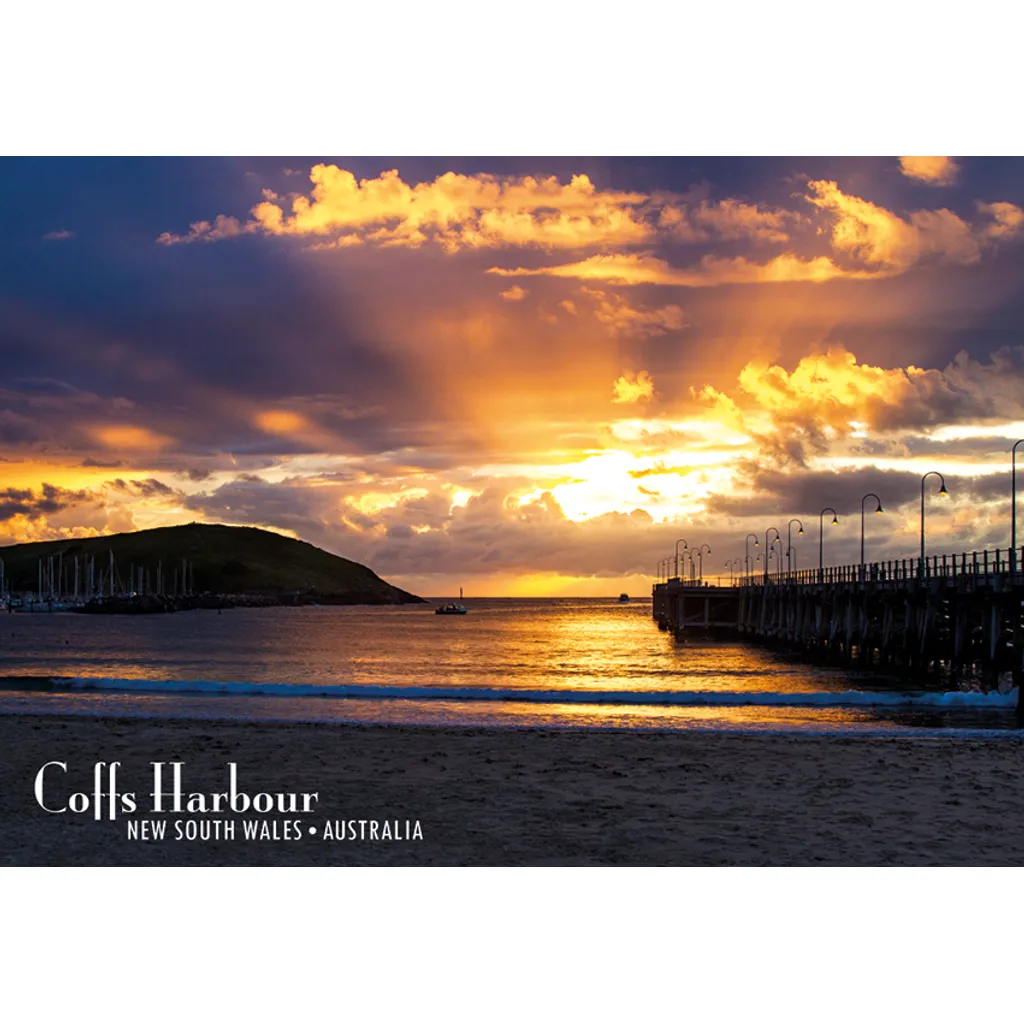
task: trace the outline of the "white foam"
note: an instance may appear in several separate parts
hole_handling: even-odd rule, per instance
[[[561,704],[565,703],[726,707],[731,706],[818,707],[898,707],[1008,709],[1016,707],[1017,689],[1008,693],[963,691],[934,692],[906,691],[840,691],[784,692],[768,691],[523,689],[511,688],[292,683],[276,682],[227,682],[208,680],[155,680],[78,677],[52,680],[56,689],[157,693],[219,694],[404,700],[497,701]]]

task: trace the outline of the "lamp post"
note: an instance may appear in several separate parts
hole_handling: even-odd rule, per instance
[[[675,574],[678,578],[680,574],[679,569],[679,544],[682,543],[684,547],[684,552],[688,547],[687,542],[683,539],[676,540],[675,549]]]
[[[792,555],[791,528],[794,522],[799,524],[798,534],[803,535],[804,529],[801,520],[795,518],[790,520],[787,526],[787,572],[792,574]]]
[[[869,498],[875,498],[877,506],[875,512],[877,514],[882,514],[883,510],[878,495],[870,492],[861,498],[861,524],[860,547],[860,565],[859,574],[862,580],[866,577],[865,554],[865,511],[864,502]]]
[[[750,532],[745,539],[745,566],[747,570],[748,576],[751,575],[751,571],[752,567],[750,562],[749,547],[749,541],[752,536],[755,542],[755,547],[759,546],[759,541],[756,535]]]
[[[920,524],[920,558],[919,571],[922,575],[924,571],[925,555],[925,481],[929,476],[934,475],[939,477],[941,484],[938,494],[948,494],[943,475],[937,471],[929,471],[922,476],[921,481],[921,501]]]
[[[1024,439],[1015,442],[1011,451],[1011,552],[1010,560],[1012,572],[1016,572],[1017,553],[1016,542],[1016,470],[1015,461],[1018,445],[1024,444]]]
[[[769,543],[769,533],[774,532],[781,545],[781,535],[777,528],[771,527],[765,531],[766,550],[765,563],[764,581],[767,585],[769,573],[768,567],[772,549],[772,545],[774,545],[774,539]]]
[[[832,525],[838,525],[838,520],[837,513],[830,507],[826,507],[821,512],[819,516],[819,583],[824,582],[823,563],[823,517],[826,512],[831,512],[833,515]]]
[[[704,542],[697,551],[698,567],[698,582],[702,584],[702,554],[706,548],[708,554],[713,553],[709,545]]]

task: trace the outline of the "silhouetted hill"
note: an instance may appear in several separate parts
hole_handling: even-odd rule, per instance
[[[36,591],[40,558],[46,572],[49,556],[54,556],[55,566],[62,555],[66,593],[73,587],[74,559],[78,558],[83,593],[87,560],[94,557],[96,577],[108,571],[112,551],[118,576],[127,588],[133,567],[148,570],[146,590],[155,590],[159,564],[165,593],[173,592],[176,571],[180,582],[183,559],[190,563],[194,593],[246,594],[337,603],[393,604],[419,602],[423,599],[392,586],[363,565],[326,552],[310,544],[257,528],[193,524],[92,538],[28,543],[0,548],[7,582],[11,592]]]

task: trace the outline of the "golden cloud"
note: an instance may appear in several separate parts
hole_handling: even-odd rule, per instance
[[[519,302],[528,294],[528,290],[516,285],[500,293],[501,298],[510,302]]]
[[[393,169],[363,180],[337,165],[318,164],[310,170],[311,192],[283,198],[266,189],[247,223],[226,215],[193,223],[183,236],[164,231],[156,241],[163,245],[220,240],[252,233],[317,237],[311,248],[324,249],[369,243],[415,247],[434,241],[449,251],[507,246],[535,246],[551,249],[633,246],[651,241],[660,234],[686,241],[701,241],[713,238],[779,242],[789,240],[785,225],[801,218],[790,211],[765,209],[736,199],[690,204],[682,196],[599,190],[586,174],[576,175],[565,185],[555,177],[499,178],[489,174],[465,175],[448,172],[431,181],[410,185]]]
[[[254,425],[263,432],[278,436],[297,436],[312,430],[313,426],[307,418],[290,410],[272,409],[257,413],[253,419]]]
[[[974,263],[980,258],[980,248],[970,226],[950,210],[918,211],[905,220],[886,209],[861,198],[843,193],[835,181],[809,181],[809,202],[832,215],[831,240],[833,249],[869,266],[900,274],[925,256],[933,256],[955,263]]]
[[[842,268],[825,256],[805,259],[792,254],[783,254],[761,264],[742,257],[728,258],[706,257],[695,266],[687,269],[674,268],[665,261],[648,253],[597,255],[574,263],[536,268],[509,268],[491,267],[487,272],[502,276],[550,276],[599,281],[620,285],[660,284],[693,287],[707,287],[725,284],[777,282],[820,282],[840,277],[853,278],[869,278],[886,276],[891,272],[887,269]]]
[[[173,444],[175,440],[168,436],[159,434],[144,427],[120,424],[103,424],[90,427],[86,430],[92,438],[110,449],[132,452],[157,452]]]
[[[650,399],[654,393],[654,382],[647,371],[641,371],[634,376],[625,373],[615,381],[613,387],[613,403],[628,404]]]
[[[887,368],[857,362],[856,356],[840,345],[803,357],[791,372],[779,365],[757,360],[749,362],[738,375],[739,395],[733,398],[707,386],[695,396],[711,407],[712,414],[755,437],[765,451],[802,464],[810,453],[823,454],[834,440],[859,432],[927,431],[940,424],[986,421],[1013,421],[1024,418],[1024,385],[1019,366],[1024,349],[996,351],[988,363],[979,363],[962,353],[943,370],[910,366]]]
[[[252,211],[252,220],[245,223],[222,215],[213,222],[197,221],[186,235],[161,234],[160,244],[217,240],[251,232],[278,235],[332,237],[316,247],[339,247],[365,241],[380,245],[419,246],[431,240],[450,250],[510,245],[552,248],[635,244],[651,237],[654,229],[640,218],[635,209],[648,199],[645,194],[598,190],[586,175],[575,175],[565,186],[555,177],[498,178],[488,174],[464,175],[449,172],[430,182],[408,185],[394,169],[373,178],[358,180],[351,172],[334,165],[318,164],[310,170],[311,194],[292,196],[290,204],[270,192]]]
[[[900,156],[899,160],[901,172],[906,176],[929,185],[943,186],[952,184],[956,180],[960,167],[950,156]]]

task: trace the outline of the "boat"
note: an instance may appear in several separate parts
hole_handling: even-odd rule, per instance
[[[441,615],[465,615],[468,611],[462,604],[451,603],[437,607],[434,614]]]
[[[630,598],[627,593],[620,593],[618,600],[619,603],[630,603]]]
[[[468,611],[465,606],[461,604],[463,597],[463,588],[460,586],[460,603],[452,602],[441,606],[435,609],[435,614],[440,615],[466,615]]]

